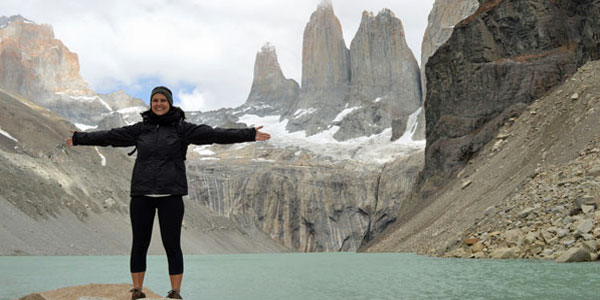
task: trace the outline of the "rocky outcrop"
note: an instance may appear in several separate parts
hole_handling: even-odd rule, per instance
[[[266,43],[257,54],[254,67],[254,77],[250,93],[242,109],[247,107],[249,110],[261,108],[260,115],[271,114],[280,115],[298,100],[299,86],[293,79],[286,79],[283,74],[277,59],[276,48],[268,43]],[[249,113],[257,113],[253,111]]]
[[[426,69],[428,60],[437,50],[441,46],[449,39],[456,25],[476,11],[479,6],[479,0],[436,0],[430,13],[428,19],[428,24],[423,39],[421,49],[421,78],[422,102],[426,102],[427,86]],[[424,109],[419,117],[419,126],[413,139],[417,140],[421,140],[425,139],[425,120],[424,113]]]
[[[350,54],[343,38],[341,25],[334,13],[332,4],[327,1],[323,1],[312,15],[304,30],[302,56],[302,83],[298,100],[291,108],[286,115],[289,120],[286,128],[290,131],[306,130],[307,135],[311,135],[328,128],[331,122],[345,105],[344,100],[350,81]]]
[[[52,28],[48,25],[39,25],[19,16],[14,16],[9,18],[4,18],[3,25],[0,29],[0,79],[0,87],[19,94],[36,102],[42,100],[58,92],[67,92],[73,95],[91,95],[92,93],[87,84],[79,74],[79,64],[77,55],[69,51],[60,40],[55,38]]]
[[[374,205],[371,206],[369,212],[369,223],[361,245],[365,245],[375,237],[382,233],[390,225],[394,223],[402,207],[405,200],[409,197],[418,175],[423,165],[424,151],[419,151],[407,156],[393,161],[385,165],[379,174],[377,181],[376,197]]]
[[[420,105],[420,77],[418,64],[406,42],[402,23],[389,9],[384,9],[375,17],[371,12],[363,12],[360,27],[350,46],[351,83],[346,98],[347,108],[352,111],[334,124],[340,127],[334,136],[338,140],[344,140],[355,137],[381,133],[386,128],[392,127],[392,123],[396,121],[405,127],[410,114],[416,111]]]
[[[421,77],[423,96],[426,96],[426,83],[427,81],[425,71],[428,60],[450,37],[456,25],[461,21],[465,19],[475,12],[479,6],[479,0],[436,0],[428,17],[428,24],[423,39],[421,49]]]
[[[426,116],[427,140],[424,176],[421,184],[421,195],[427,196],[439,189],[450,176],[462,168],[466,162],[476,155],[484,145],[494,137],[499,127],[509,118],[519,114],[526,105],[546,94],[549,90],[562,83],[587,61],[600,58],[600,39],[596,33],[600,30],[600,8],[595,1],[496,1],[483,1],[475,13],[457,25],[451,37],[428,61],[426,70],[427,84]]]
[[[19,300],[79,300],[86,299],[90,300],[119,299],[131,299],[131,294],[130,289],[132,288],[131,284],[90,284],[86,285],[72,286],[32,294],[19,298]],[[157,294],[147,288],[143,288],[143,292],[149,297],[156,299],[164,299]]]

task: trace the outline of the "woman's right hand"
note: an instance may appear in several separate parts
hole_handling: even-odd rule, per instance
[[[66,141],[66,145],[67,147],[71,147],[73,146],[73,142],[72,137],[70,139],[69,137]],[[70,131],[70,132],[73,136],[74,132],[74,131]]]

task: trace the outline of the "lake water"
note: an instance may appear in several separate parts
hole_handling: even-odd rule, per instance
[[[185,263],[182,296],[189,300],[205,299],[214,300],[281,300],[312,299],[316,300],[337,299],[349,300],[380,299],[594,299],[600,299],[600,263],[558,264],[546,261],[442,259],[408,254],[319,253],[312,254],[189,255],[184,257]],[[0,257],[0,299],[10,299],[36,292],[76,285],[95,283],[130,283],[129,258],[124,256],[12,257]],[[162,296],[170,289],[168,278],[166,256],[149,256],[145,285]]]

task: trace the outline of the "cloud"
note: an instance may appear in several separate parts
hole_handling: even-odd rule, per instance
[[[0,10],[5,15],[20,14],[38,23],[51,24],[58,39],[79,56],[81,74],[95,91],[110,92],[129,86],[141,91],[139,97],[145,99],[147,93],[153,86],[139,88],[140,82],[150,81],[169,86],[177,94],[187,98],[186,105],[208,109],[238,106],[246,100],[251,86],[255,54],[266,41],[275,46],[281,67],[285,76],[301,82],[302,39],[304,27],[321,0],[257,0],[253,1],[237,0],[210,1],[202,0],[134,0],[130,1],[110,0],[99,1],[87,0],[74,1],[66,0],[47,1],[43,0],[1,0]],[[389,8],[403,21],[409,45],[419,60],[421,39],[427,23],[427,16],[434,0],[421,1],[401,0],[333,0],[333,7],[342,25],[347,46],[358,29],[363,9],[377,13],[383,8]]]
[[[207,106],[207,102],[204,95],[197,87],[190,93],[186,93],[185,91],[181,90],[176,94],[180,103],[180,107],[185,111],[203,111],[211,109]]]

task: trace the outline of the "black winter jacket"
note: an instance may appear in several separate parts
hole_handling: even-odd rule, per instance
[[[167,124],[154,124],[145,118],[143,122],[128,126],[104,131],[86,132],[75,132],[72,139],[74,145],[88,145],[121,147],[136,146],[138,152],[133,171],[131,183],[131,196],[154,194],[188,195],[185,162],[185,153],[189,144],[199,145],[216,143],[227,144],[255,141],[256,128],[234,129],[213,128],[207,125],[197,125],[181,120]]]

